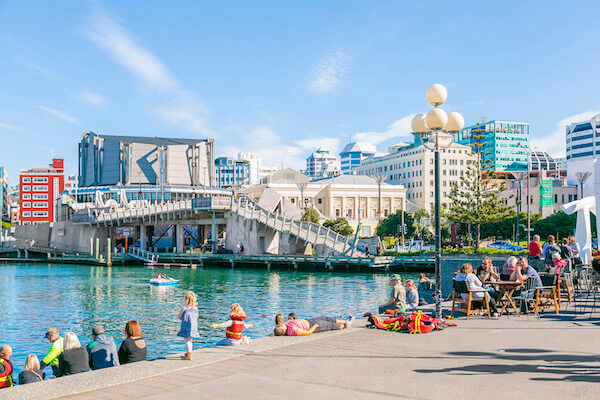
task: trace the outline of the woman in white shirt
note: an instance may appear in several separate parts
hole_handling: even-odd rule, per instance
[[[490,309],[492,312],[494,317],[498,317],[496,302],[494,298],[488,294],[482,283],[477,276],[473,273],[473,269],[472,265],[468,263],[464,263],[461,267],[460,272],[455,278],[456,281],[466,281],[467,289],[472,290],[484,290],[472,293],[472,299],[477,300],[483,300],[483,295],[487,296]],[[468,299],[468,293],[461,293],[461,297],[466,300]]]

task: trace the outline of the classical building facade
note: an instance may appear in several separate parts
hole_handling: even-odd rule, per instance
[[[256,185],[243,189],[247,196],[269,211],[276,211],[288,218],[299,219],[303,214],[303,209],[313,207],[321,214],[321,222],[327,219],[334,219],[340,217],[346,218],[355,231],[360,224],[361,228],[360,236],[370,236],[374,235],[380,220],[391,214],[401,210],[414,213],[415,208],[406,202],[406,191],[402,185],[394,185],[383,183],[380,187],[374,179],[368,176],[352,175],[342,175],[331,178],[308,182],[308,178],[302,179],[300,175],[294,174],[288,170],[287,177],[282,173],[281,178],[262,185]],[[379,198],[381,194],[381,215],[379,211]]]

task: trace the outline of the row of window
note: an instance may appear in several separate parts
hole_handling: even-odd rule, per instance
[[[46,177],[33,177],[33,183],[48,183],[48,178]],[[22,177],[22,182],[25,183],[31,183],[31,177]]]
[[[34,192],[47,192],[48,190],[48,186],[44,185],[45,186],[37,185],[32,187]],[[26,186],[22,186],[22,190],[23,192],[30,191],[32,190],[31,187],[32,186],[27,185]]]
[[[33,200],[48,200],[48,194],[42,193],[34,193],[33,196]],[[32,194],[28,193],[23,193],[22,196],[23,200],[31,200],[32,198]]]
[[[34,211],[33,213],[33,217],[48,217],[48,212],[46,211]],[[23,217],[31,217],[31,215],[32,215],[30,211],[23,211],[22,214]]]
[[[33,204],[33,208],[48,208],[48,203],[46,202],[34,202]],[[23,202],[22,204],[22,208],[31,208],[32,203],[30,202]]]

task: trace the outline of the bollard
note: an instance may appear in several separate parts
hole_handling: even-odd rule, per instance
[[[96,238],[96,244],[95,242],[96,247],[95,252],[95,258],[98,259],[99,259],[99,238]]]
[[[109,267],[112,266],[111,257],[111,252],[112,254],[111,247],[111,237],[107,238],[107,251],[106,249],[107,257],[107,264]]]
[[[93,257],[94,255],[94,249],[93,242],[93,238],[90,238],[90,256]]]

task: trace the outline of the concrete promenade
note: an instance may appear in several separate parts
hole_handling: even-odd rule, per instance
[[[355,321],[354,327],[348,330],[318,334],[308,337],[262,338],[248,345],[235,348],[206,348],[195,351],[193,361],[181,361],[177,356],[72,376],[0,391],[0,398],[25,399],[74,398],[79,399],[172,399],[222,397],[237,391],[246,399],[305,399],[311,397],[357,399],[374,398],[447,399],[597,399],[600,391],[600,350],[599,318],[575,317],[570,310],[558,316],[547,314],[541,318],[505,316],[498,320],[489,320],[478,317],[469,320],[457,318],[458,327],[423,335],[412,335],[364,329],[364,321]]]

